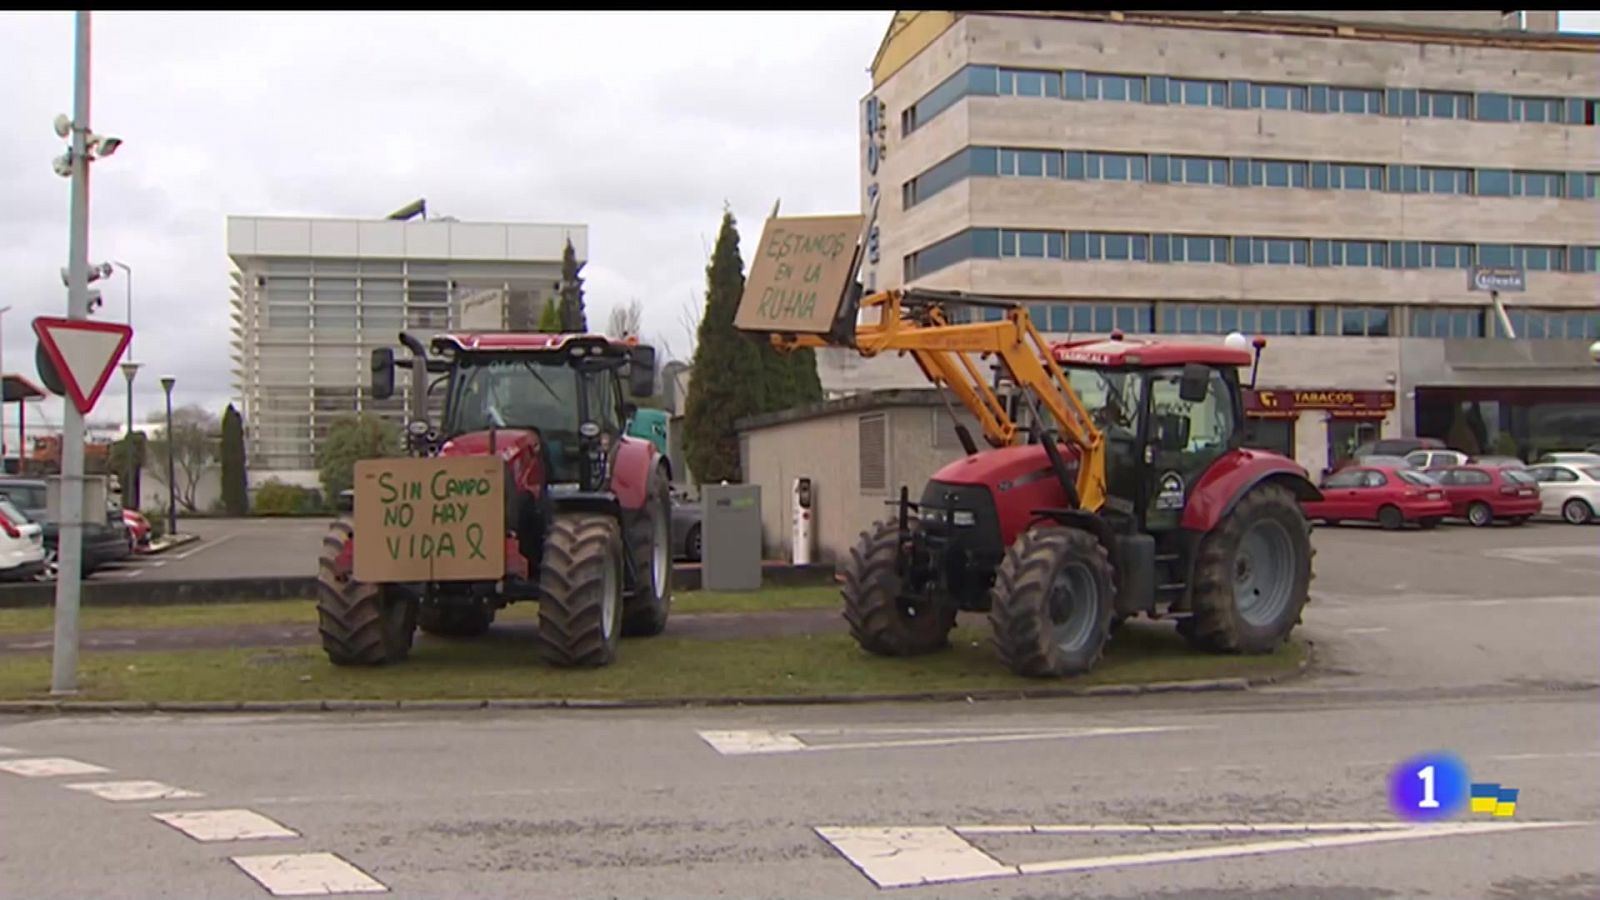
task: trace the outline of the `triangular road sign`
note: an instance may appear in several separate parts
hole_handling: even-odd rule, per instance
[[[58,381],[81,414],[87,414],[92,410],[131,338],[132,330],[128,325],[109,322],[48,317],[36,317],[32,324],[47,360],[54,369],[54,373],[40,372],[46,382]]]

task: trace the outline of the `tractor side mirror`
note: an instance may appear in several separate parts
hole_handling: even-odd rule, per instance
[[[629,379],[630,393],[635,397],[652,397],[655,391],[656,355],[653,347],[640,344],[631,348],[630,353]]]
[[[374,400],[385,400],[390,398],[394,395],[395,381],[394,371],[395,355],[393,349],[385,347],[372,350],[371,361],[372,384],[371,393]]]
[[[1189,363],[1184,366],[1181,378],[1180,389],[1180,400],[1189,403],[1195,403],[1202,402],[1207,398],[1210,378],[1210,368],[1200,363]]]

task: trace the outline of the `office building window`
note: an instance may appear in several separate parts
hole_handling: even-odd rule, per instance
[[[1076,155],[1083,157],[1081,175],[1072,175],[1069,169],[1069,177],[1081,177],[1090,180],[1123,181],[1147,181],[1147,171],[1146,158],[1142,155],[1089,152]],[[1078,164],[1074,163],[1072,168],[1076,169]]]
[[[1110,261],[1148,261],[1148,235],[1138,234],[1088,232],[1069,232],[1069,258],[1075,260]]]
[[[999,244],[999,257],[1004,258],[1048,258],[1059,259],[1063,258],[1063,233],[1056,231],[1031,231],[1000,229],[998,238]]]
[[[1307,163],[1301,162],[1262,160],[1249,160],[1249,185],[1254,186],[1289,188],[1303,188],[1308,186]]]
[[[999,176],[1060,178],[1062,174],[1062,154],[1058,151],[1015,149],[999,149],[997,158]]]
[[[1471,94],[1422,90],[1420,94],[1418,115],[1425,117],[1451,119],[1472,119]]]
[[[1387,307],[1367,306],[1322,306],[1319,312],[1319,335],[1382,337],[1390,334],[1390,311]]]
[[[1387,266],[1387,245],[1381,241],[1312,240],[1312,265],[1317,266],[1350,267],[1371,267],[1382,268]]]
[[[980,153],[979,148],[967,148],[949,157],[907,182],[903,187],[903,208],[908,209],[940,192],[963,179],[973,172]],[[992,166],[995,152],[989,149],[987,157]]]
[[[1145,102],[1145,80],[1143,76],[1068,72],[1066,78],[1069,98],[1097,101]],[[1075,85],[1082,87],[1074,92]]]
[[[1412,309],[1411,314],[1410,335],[1416,337],[1445,338],[1481,338],[1484,334],[1485,311],[1480,308],[1432,308],[1428,309]]]
[[[1038,97],[1061,98],[1062,72],[1002,68],[997,71],[997,94],[1001,96]]]
[[[1527,197],[1549,197],[1558,198],[1564,196],[1565,180],[1563,173],[1518,171],[1510,174],[1510,196]]]
[[[1517,338],[1541,340],[1594,340],[1600,337],[1600,312],[1589,310],[1568,310],[1525,308],[1510,308],[1507,313]],[[1504,331],[1497,318],[1494,327],[1496,337],[1504,337]]]
[[[1510,121],[1533,123],[1561,123],[1563,119],[1563,109],[1564,105],[1560,99],[1554,98],[1524,97],[1512,97],[1509,104]]]
[[[1173,78],[1166,78],[1166,103],[1173,105],[1223,107],[1227,106],[1226,83],[1221,81]]]
[[[1249,104],[1251,108],[1282,110],[1305,111],[1307,107],[1307,88],[1301,85],[1281,84],[1267,84],[1251,83],[1249,87]]]
[[[1312,309],[1308,306],[1266,306],[1250,304],[1241,305],[1206,303],[1202,304],[1163,304],[1161,311],[1161,332],[1176,334],[1225,334],[1235,331],[1253,335],[1310,335],[1313,331]]]
[[[1383,111],[1384,94],[1382,90],[1355,88],[1346,88],[1328,87],[1327,112],[1339,113],[1381,115]]]
[[[1228,160],[1219,158],[1176,156],[1168,157],[1166,172],[1166,179],[1169,183],[1193,185],[1213,185],[1224,186],[1228,185]]]
[[[1228,239],[1220,236],[1203,236],[1158,234],[1153,237],[1153,262],[1191,263],[1229,263]]]
[[[904,280],[909,282],[964,260],[975,258],[999,258],[999,229],[969,229],[940,240],[907,256],[904,261]]]
[[[1388,184],[1390,191],[1409,193],[1472,194],[1472,172],[1466,169],[1437,167],[1423,167],[1404,165],[1390,165],[1389,170]],[[1480,179],[1485,174],[1480,171]]]
[[[1382,191],[1384,187],[1384,167],[1377,165],[1350,163],[1327,163],[1315,162],[1310,164],[1311,188],[1362,191]]]
[[[1307,265],[1309,261],[1309,242],[1305,239],[1239,237],[1234,239],[1234,247],[1232,257],[1234,262],[1261,265]]]

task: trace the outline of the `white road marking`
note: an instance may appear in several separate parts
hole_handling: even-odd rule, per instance
[[[81,775],[107,773],[113,770],[68,758],[29,758],[0,761],[0,770],[25,777],[52,777],[66,775]]]
[[[237,866],[275,896],[309,896],[348,893],[386,893],[388,888],[345,860],[332,853],[303,853],[283,855],[235,856],[230,858]]]
[[[108,801],[119,802],[165,799],[186,799],[203,797],[203,793],[179,788],[157,781],[126,781],[90,782],[64,785],[69,789],[90,793]]]
[[[1363,627],[1361,628],[1350,628],[1345,630],[1345,634],[1351,635],[1370,634],[1385,633],[1391,630],[1387,627]]]
[[[1502,600],[1472,600],[1465,601],[1465,605],[1477,607],[1491,607],[1507,605],[1508,601]]]
[[[1560,565],[1569,558],[1593,560],[1600,559],[1593,547],[1580,545],[1567,546],[1507,548],[1486,550],[1484,555],[1536,565]]]
[[[945,827],[914,827],[900,828],[818,827],[815,832],[882,889],[886,888],[978,879],[1018,874],[1016,867],[1003,864]]]
[[[1032,731],[993,733],[948,737],[807,744],[795,735],[808,732],[744,731],[700,732],[701,738],[724,755],[740,755],[951,746],[986,743],[996,743],[1128,735],[1193,730],[1193,726],[1148,726],[1057,729],[1036,729]]]
[[[247,809],[224,809],[173,813],[153,813],[152,817],[186,834],[197,841],[206,842],[300,837],[298,833],[285,827],[271,819]]]
[[[1581,751],[1577,752],[1549,753],[1531,753],[1488,756],[1487,759],[1497,761],[1513,761],[1559,759],[1600,758],[1600,751]]]
[[[170,558],[178,560],[185,560],[198,553],[206,550],[213,549],[237,537],[238,533],[231,533],[209,542],[203,541],[197,546],[185,552],[174,555]]]
[[[53,647],[53,640],[42,640],[44,641],[26,642],[15,642],[4,645],[10,649],[19,650],[42,649]]]
[[[816,827],[815,832],[881,889],[1025,875],[1047,874],[1165,863],[1197,861],[1444,837],[1477,835],[1505,831],[1550,829],[1594,824],[1580,821],[1524,822],[1452,822],[1424,825],[1389,822],[1365,823],[1278,823],[1258,825],[1247,823],[1069,825],[922,827]],[[1305,836],[1238,844],[1135,853],[1011,865],[1003,863],[969,843],[959,834],[1057,834],[1082,833],[1086,830],[1162,833],[1177,831],[1239,833],[1309,833]],[[1312,835],[1308,832],[1336,830],[1357,833]]]

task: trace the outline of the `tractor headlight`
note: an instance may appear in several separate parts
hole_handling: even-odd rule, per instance
[[[598,437],[600,433],[600,428],[597,423],[591,421],[580,424],[579,433],[581,437],[588,439],[593,439]]]
[[[426,436],[429,431],[429,423],[424,420],[412,420],[407,425],[407,431],[412,435],[418,437]]]
[[[974,525],[976,520],[974,512],[967,510],[958,510],[952,513],[952,523],[957,526],[969,527]]]

